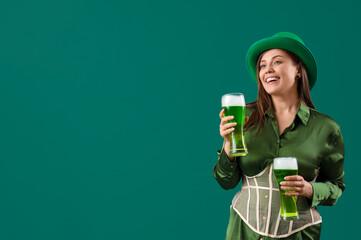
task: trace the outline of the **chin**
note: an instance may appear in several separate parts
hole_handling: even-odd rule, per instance
[[[280,92],[276,90],[278,89],[265,89],[266,92],[270,95],[274,95]]]

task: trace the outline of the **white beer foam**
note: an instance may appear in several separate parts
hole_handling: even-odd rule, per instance
[[[227,106],[245,106],[245,99],[243,94],[239,93],[234,93],[232,94],[227,94],[222,96],[222,107]],[[238,95],[233,95],[236,94]]]
[[[286,157],[284,158],[274,158],[274,169],[298,169],[297,163],[297,159],[293,157]]]

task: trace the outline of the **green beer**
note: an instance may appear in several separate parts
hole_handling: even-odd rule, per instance
[[[227,123],[236,122],[237,124],[234,131],[230,133],[230,156],[244,156],[248,154],[247,148],[245,142],[244,134],[245,112],[245,102],[243,94],[239,93],[235,93],[231,94],[227,94],[222,96],[222,108],[225,109],[224,116],[234,116],[234,118]]]
[[[283,179],[287,176],[296,175],[298,175],[298,171],[297,160],[296,158],[275,158],[274,161],[274,173],[279,187],[281,199],[281,210],[280,215],[282,219],[287,220],[298,219],[298,212],[296,203],[296,199],[295,197],[287,196],[284,194],[287,192],[293,192],[291,191],[286,191],[281,189],[280,181],[281,182],[286,180]]]

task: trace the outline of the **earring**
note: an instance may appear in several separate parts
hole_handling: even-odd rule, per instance
[[[302,76],[296,75],[296,79],[300,79],[301,77]]]

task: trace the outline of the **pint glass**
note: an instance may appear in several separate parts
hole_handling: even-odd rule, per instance
[[[286,191],[281,189],[281,187],[280,182],[284,181],[284,177],[292,175],[296,175],[298,174],[298,170],[297,159],[293,157],[288,157],[286,158],[274,158],[274,172],[279,188],[281,199],[281,209],[280,216],[283,220],[287,220],[298,219],[298,212],[296,203],[296,199],[295,197],[287,196],[284,194],[287,192],[293,192],[291,191]]]
[[[231,93],[222,96],[222,108],[225,109],[224,116],[234,116],[234,118],[227,123],[237,122],[237,124],[234,131],[230,133],[230,156],[244,156],[248,154],[247,148],[245,142],[244,133],[245,111],[245,101],[243,93]]]

